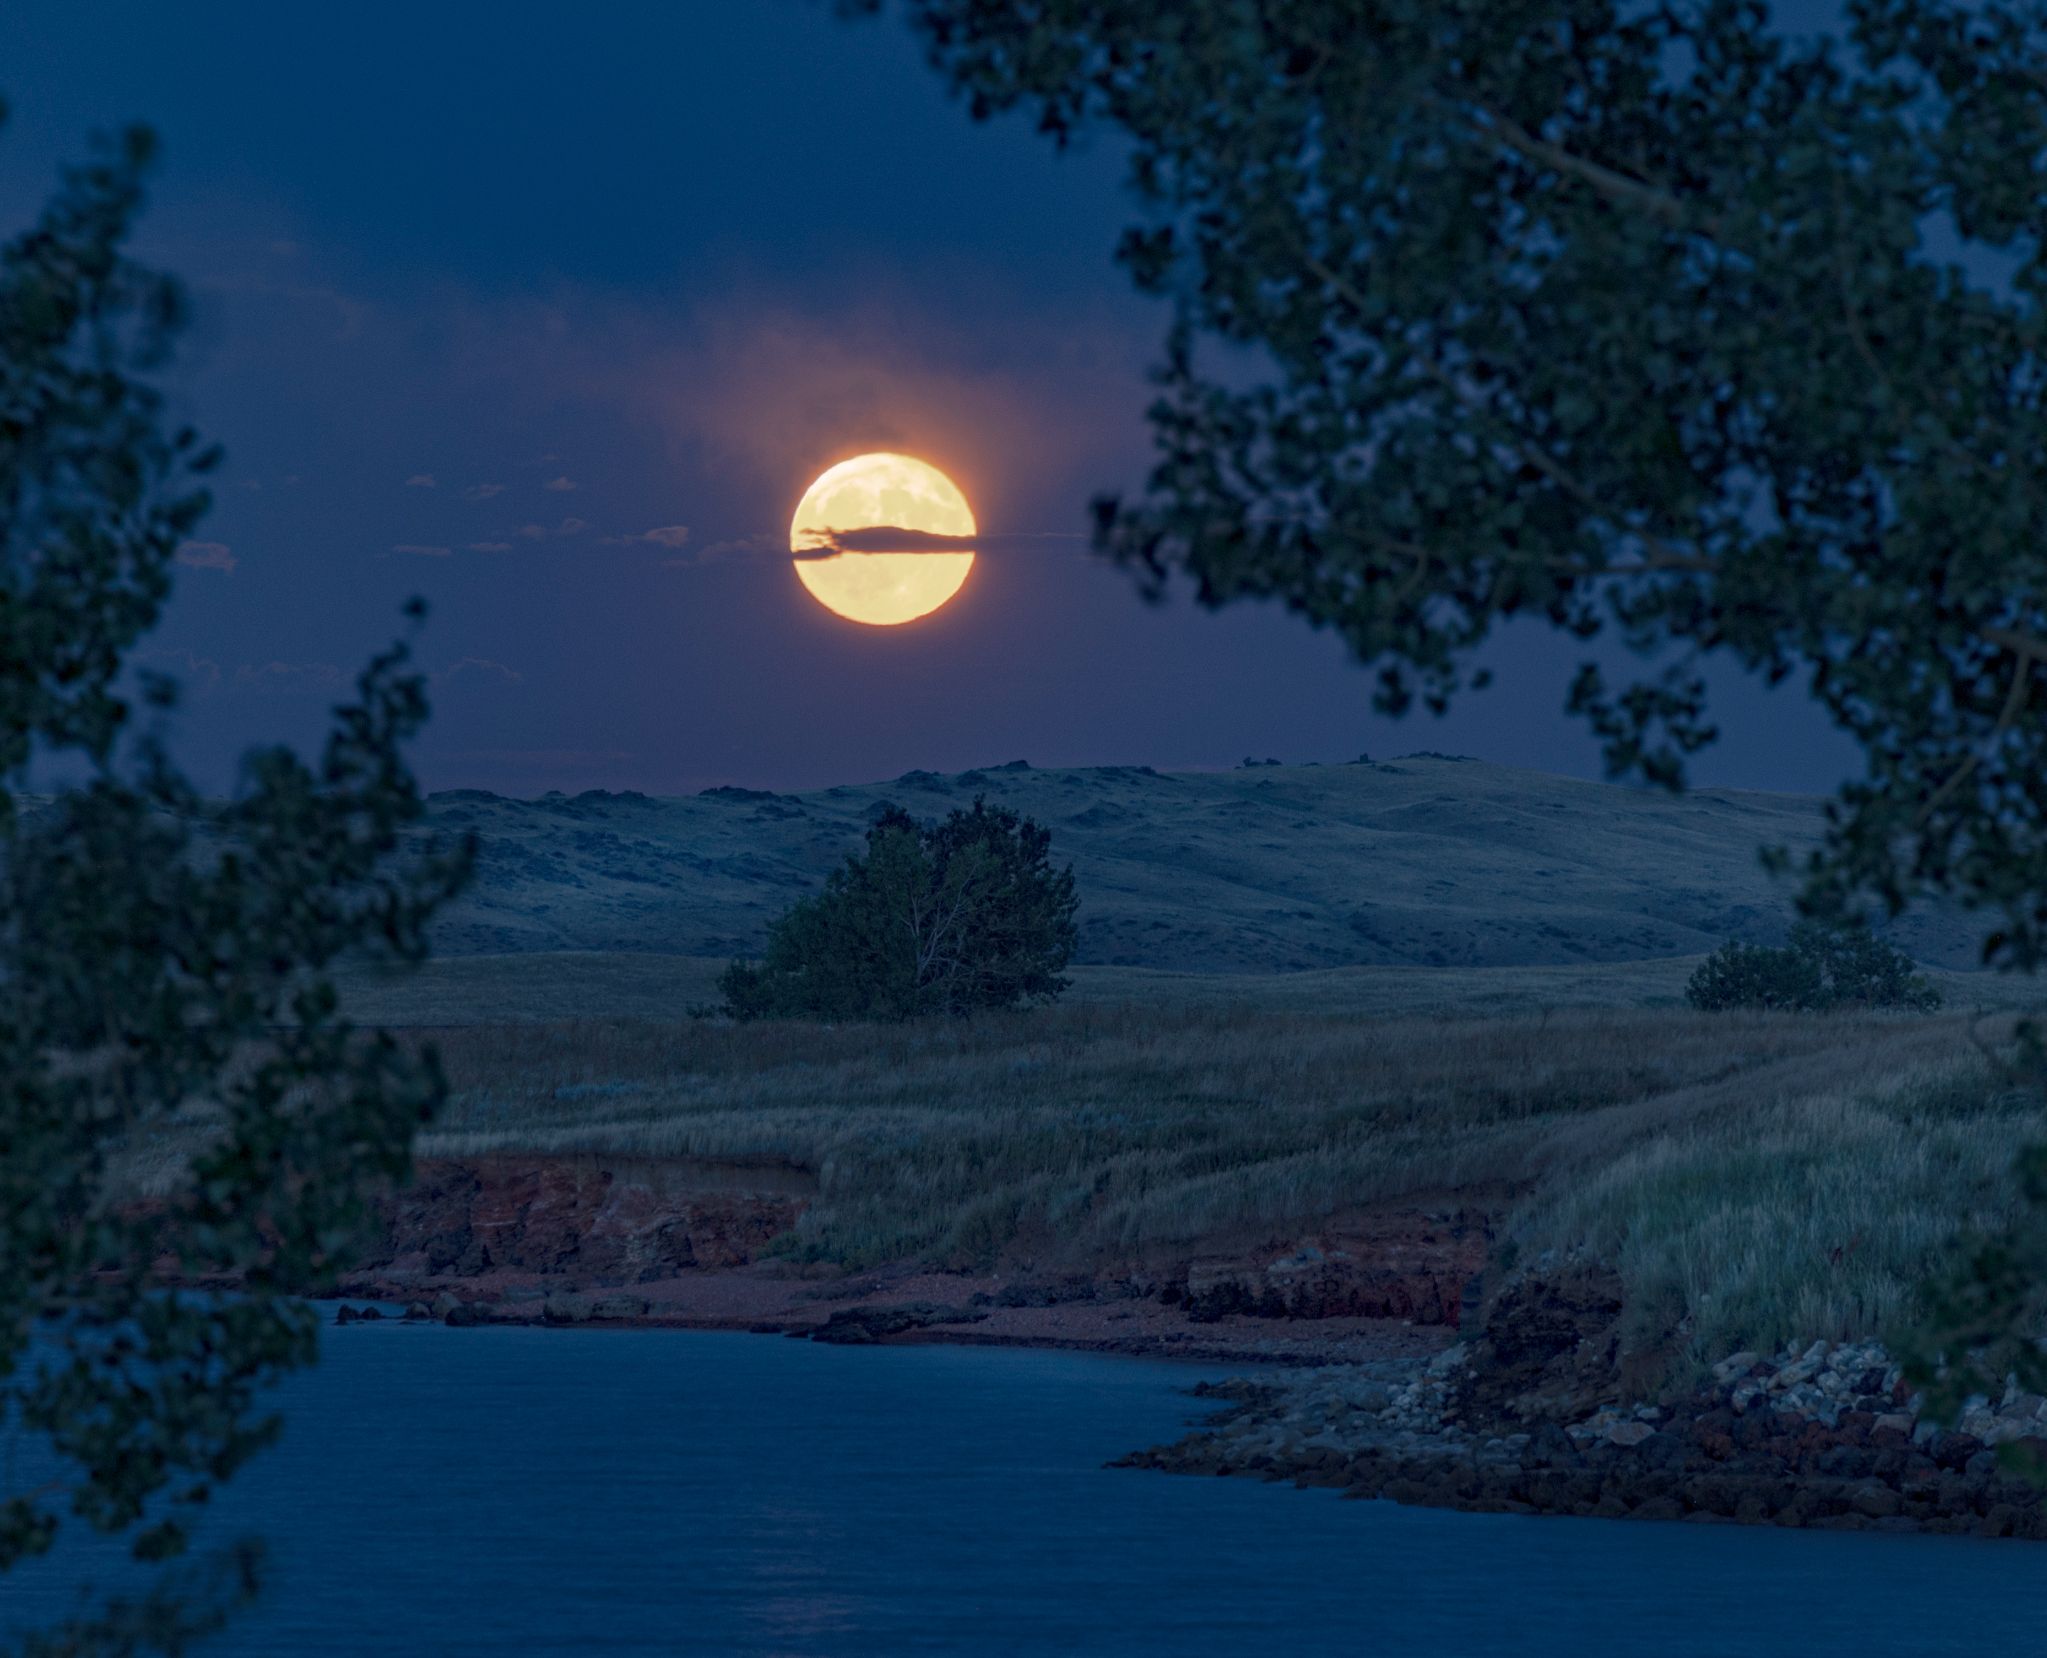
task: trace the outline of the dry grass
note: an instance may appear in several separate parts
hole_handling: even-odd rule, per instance
[[[1360,1019],[1233,1009],[1074,1005],[1031,1015],[889,1029],[603,1021],[444,1033],[443,1045],[459,1094],[422,1149],[432,1155],[502,1152],[685,1157],[802,1168],[816,1175],[820,1195],[789,1249],[858,1265],[911,1256],[964,1265],[1013,1250],[1048,1264],[1102,1264],[1213,1242],[1283,1236],[1376,1201],[1478,1188],[1505,1203],[1519,1251],[1590,1249],[1622,1266],[1638,1318],[1693,1312],[1700,1348],[1881,1331],[1958,1228],[2006,1213],[2012,1151],[2047,1131],[2037,1107],[1998,1095],[1975,1039],[2002,1036],[2004,1020],[1698,1015],[1685,1011],[1587,1010],[1495,1019]]]
[[[1675,1008],[1683,1006],[1683,985],[1703,956],[1555,966],[1454,967],[1356,966],[1283,973],[1217,973],[1089,964],[1073,968],[1066,1004],[1179,1011],[1305,1013],[1361,1017],[1528,1013],[1567,1008]],[[616,1019],[676,1020],[692,1006],[717,1000],[716,981],[728,958],[620,951],[524,952],[436,957],[420,967],[397,971],[355,968],[340,980],[349,1012],[366,1023],[404,1027]],[[2004,1010],[2038,999],[2038,987],[2012,976],[1933,970],[1954,1008]]]

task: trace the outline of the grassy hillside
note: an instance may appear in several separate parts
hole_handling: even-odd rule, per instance
[[[757,950],[769,919],[820,884],[886,800],[929,819],[983,794],[1050,827],[1056,857],[1074,863],[1082,895],[1080,962],[1178,972],[1260,973],[1372,966],[1469,967],[1574,966],[1704,953],[1732,935],[1774,940],[1789,920],[1786,896],[1757,865],[1761,844],[1808,845],[1819,828],[1817,803],[1796,797],[1709,790],[1679,798],[1460,760],[1415,755],[1390,763],[1158,774],[1145,767],[1041,771],[1017,765],[786,795],[728,789],[677,800],[598,792],[521,802],[471,790],[433,796],[432,823],[482,836],[478,884],[437,929],[441,952],[628,951],[722,958]],[[1973,931],[1950,916],[1911,916],[1897,935],[1921,959],[1959,968],[1975,960]]]
[[[725,791],[679,801],[599,794],[521,802],[468,793],[435,797],[434,821],[482,834],[481,881],[443,928],[443,955],[415,974],[354,974],[344,986],[351,1013],[384,1023],[439,1027],[457,1094],[425,1154],[539,1153],[773,1168],[818,1188],[791,1252],[841,1262],[1018,1260],[1075,1268],[1300,1237],[1381,1203],[1474,1201],[1501,1216],[1503,1249],[1523,1259],[1584,1248],[1622,1268],[1633,1318],[1660,1328],[1689,1315],[1695,1351],[1882,1332],[1942,1250],[2012,1206],[2011,1155],[2047,1130],[2040,1107],[2006,1096],[1984,1057],[2041,986],[1936,968],[1952,1010],[1939,1018],[1699,1016],[1681,1004],[1696,959],[1727,936],[1779,936],[1788,907],[1757,866],[1758,845],[1809,841],[1817,808],[1803,799],[1710,792],[1677,799],[1433,757],[1391,764],[1184,774],[1008,768],[787,796]],[[793,898],[815,889],[885,799],[933,817],[980,792],[1045,822],[1081,879],[1083,956],[1064,1004],[1033,1013],[887,1028],[720,1024],[681,1017]],[[1970,928],[1932,913],[1899,929],[1907,949],[1951,968],[1974,960]]]
[[[1458,1195],[1496,1207],[1521,1257],[1585,1246],[1622,1267],[1637,1318],[1668,1321],[1689,1310],[1699,1354],[1712,1357],[1741,1344],[1879,1333],[1959,1227],[1996,1220],[2015,1201],[2009,1167],[2016,1146],[2047,1134],[2047,1115],[2000,1092],[1977,1042],[2001,1037],[2008,1019],[1697,1015],[1686,1011],[1589,1011],[1458,1021],[1236,1010],[1079,1006],[1026,1015],[889,1028],[604,1021],[448,1032],[443,1039],[458,1097],[421,1147],[429,1156],[513,1152],[696,1159],[808,1171],[819,1190],[792,1250],[855,1265],[912,1257],[962,1265],[1023,1256],[1041,1267],[1100,1267],[1188,1250],[1295,1238],[1377,1203]]]

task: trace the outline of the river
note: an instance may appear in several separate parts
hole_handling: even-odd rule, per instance
[[[225,1655],[873,1654],[1311,1654],[1707,1658],[1918,1658],[2032,1650],[2047,1622],[2047,1547],[1963,1539],[1470,1515],[1346,1501],[1327,1491],[1104,1469],[1108,1457],[1173,1436],[1201,1409],[1184,1390],[1214,1369],[1084,1354],[944,1346],[841,1348],[743,1334],[365,1325],[327,1331],[322,1364],[285,1387],[286,1437],[233,1483],[212,1522],[222,1534],[253,1530],[270,1538],[274,1577],[261,1603],[207,1650]],[[0,1603],[16,1618],[55,1604],[57,1567],[45,1563],[0,1580]]]

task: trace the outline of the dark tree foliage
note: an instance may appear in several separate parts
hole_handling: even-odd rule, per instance
[[[1152,415],[1159,456],[1144,498],[1097,502],[1097,544],[1157,584],[1183,573],[1206,604],[1272,596],[1342,635],[1380,674],[1381,707],[1444,706],[1473,680],[1471,653],[1505,619],[1536,616],[1581,639],[1614,634],[1662,664],[1634,685],[1611,686],[1588,661],[1570,699],[1601,735],[1612,771],[1676,786],[1688,755],[1713,738],[1698,665],[1715,654],[1777,679],[1799,674],[1867,758],[1807,872],[1821,906],[1947,892],[1998,916],[1991,957],[2030,967],[2047,947],[2047,397],[2043,337],[2047,44],[2036,8],[1982,0],[1853,0],[1845,43],[1788,41],[1749,0],[1179,0],[900,0],[939,68],[982,115],[1021,106],[1062,142],[1094,123],[1120,132],[1148,218],[1126,232],[1119,254],[1139,285],[1176,308]],[[1950,245],[1995,264],[1996,281],[1944,254]],[[1205,364],[1204,336],[1238,349]]]
[[[1681,787],[1688,757],[1713,739],[1701,664],[1716,655],[1776,681],[1798,676],[1865,758],[1801,869],[1808,912],[1841,918],[1941,894],[1986,913],[1985,961],[2032,971],[2047,952],[2047,237],[2047,13],[2014,0],[1848,0],[1839,38],[1787,38],[1751,0],[897,0],[934,62],[979,117],[1023,108],[1060,144],[1097,125],[1128,142],[1132,185],[1147,211],[1118,249],[1137,285],[1175,307],[1151,415],[1159,456],[1142,499],[1096,501],[1096,544],[1157,590],[1183,576],[1207,605],[1270,597],[1340,634],[1377,671],[1380,708],[1441,707],[1485,678],[1471,657],[1502,621],[1533,616],[1579,639],[1618,638],[1646,664],[1618,686],[1588,659],[1568,699],[1602,740],[1612,773]],[[2042,1249],[2015,1243],[2000,1259],[2038,1263]],[[884,0],[836,0],[846,13],[878,12]]]
[[[1051,867],[1049,832],[1024,817],[976,798],[971,810],[954,810],[942,823],[923,825],[892,805],[867,831],[865,853],[851,855],[818,896],[801,900],[773,925],[760,964],[733,963],[720,981],[727,1013],[742,1020],[763,1017],[898,1020],[924,1014],[963,1014],[1054,1000],[1068,985],[1062,974],[1075,946],[1077,897],[1072,872]]]
[[[137,130],[67,174],[37,223],[0,249],[0,1437],[41,1441],[44,1455],[0,1468],[0,1573],[50,1548],[67,1516],[100,1533],[130,1533],[137,1559],[164,1562],[185,1550],[188,1516],[277,1431],[260,1389],[315,1354],[315,1313],[290,1297],[332,1282],[377,1188],[404,1177],[414,1130],[445,1093],[438,1059],[347,1023],[324,970],[346,952],[421,957],[429,915],[466,877],[470,849],[399,857],[422,803],[399,750],[427,715],[422,683],[399,646],[372,660],[314,764],[281,747],[251,754],[233,800],[202,800],[134,721],[123,670],[168,597],[175,550],[201,519],[213,454],[188,430],[170,430],[148,374],[162,363],[182,312],[178,288],[123,256],[153,144]],[[242,1550],[208,1574],[174,1568],[129,1601],[87,1608],[31,1651],[178,1651],[254,1588],[254,1555]],[[121,1167],[154,1146],[176,1154],[166,1192],[139,1204]],[[163,1271],[232,1275],[235,1292],[205,1296],[164,1289]],[[83,780],[52,799],[24,792],[32,762]],[[143,701],[167,709],[176,687],[143,674]]]
[[[1753,946],[1732,940],[1702,963],[1687,983],[1686,996],[1693,1007],[1708,1011],[1738,1009],[1822,1011],[1839,1008],[1934,1010],[1942,1004],[1941,991],[1917,972],[1910,956],[1863,929],[1832,927],[1807,919],[1795,924],[1786,947]]]

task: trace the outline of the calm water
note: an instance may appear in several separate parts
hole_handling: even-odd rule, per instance
[[[1171,1436],[1198,1408],[1182,1391],[1209,1370],[1103,1357],[990,1349],[842,1349],[746,1335],[374,1326],[328,1331],[322,1366],[289,1386],[287,1439],[239,1480],[219,1520],[270,1536],[275,1570],[267,1600],[213,1650],[237,1654],[1238,1654],[1625,1655],[1910,1658],[2036,1650],[2047,1611],[2047,1547],[1963,1540],[1457,1515],[1256,1484],[1102,1469],[1106,1457]],[[0,1601],[14,1615],[47,1605],[49,1570],[0,1580]]]

